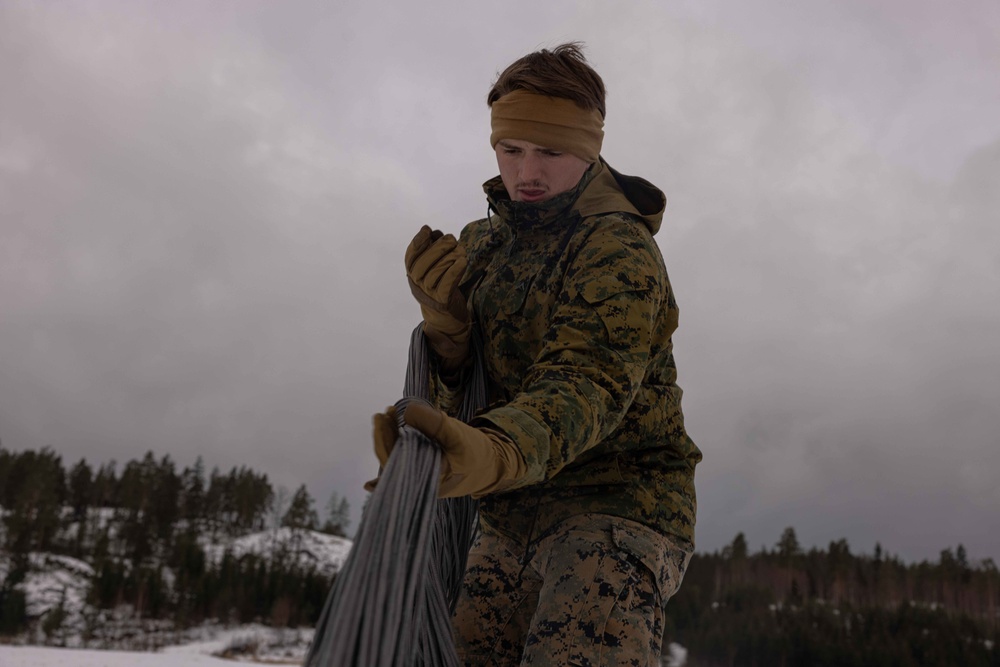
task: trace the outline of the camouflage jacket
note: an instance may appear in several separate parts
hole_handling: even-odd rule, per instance
[[[486,526],[524,543],[540,538],[559,521],[589,511],[629,518],[692,543],[696,512],[694,469],[702,454],[685,432],[671,339],[679,315],[661,255],[652,237],[659,227],[666,200],[661,191],[642,179],[619,174],[602,161],[589,170],[576,189],[539,204],[511,202],[499,176],[483,184],[494,215],[467,225],[459,237],[470,258],[466,277],[474,318],[483,336],[490,406],[472,423],[501,429],[518,445],[527,465],[527,475],[513,487],[482,498],[480,512]]]

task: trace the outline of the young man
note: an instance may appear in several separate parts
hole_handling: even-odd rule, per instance
[[[679,311],[654,237],[666,203],[662,192],[642,179],[619,174],[600,158],[605,110],[605,86],[574,43],[523,56],[502,73],[487,96],[500,175],[484,184],[491,215],[465,227],[459,240],[424,227],[405,252],[408,281],[425,317],[424,329],[436,358],[434,392],[438,409],[413,404],[404,420],[441,444],[445,463],[440,496],[479,496],[482,534],[473,548],[453,625],[460,658],[468,665],[655,665],[660,654],[665,603],[679,586],[693,547],[695,513],[694,468],[702,456],[684,429],[671,342]],[[468,426],[446,414],[462,388],[472,327],[481,329],[491,405]],[[384,456],[394,440],[394,420],[388,414],[375,416],[376,449]]]

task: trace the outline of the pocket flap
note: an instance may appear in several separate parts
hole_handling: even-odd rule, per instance
[[[675,593],[682,579],[692,552],[678,546],[672,538],[630,520],[627,525],[617,524],[612,526],[612,539],[617,546],[636,558],[640,562],[652,573],[662,605]]]

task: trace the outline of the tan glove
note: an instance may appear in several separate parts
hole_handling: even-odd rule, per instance
[[[477,497],[507,488],[526,474],[526,466],[522,454],[507,435],[498,430],[470,426],[425,403],[414,402],[408,406],[404,415],[404,421],[438,443],[443,451],[445,468],[439,490],[439,497],[458,497],[469,495]]]
[[[438,496],[442,498],[471,495],[477,497],[505,489],[524,476],[526,469],[523,457],[509,437],[497,430],[472,427],[424,403],[415,402],[408,404],[403,421],[438,443],[442,449],[444,458]],[[373,432],[376,454],[384,467],[398,437],[394,408],[388,408],[386,413],[374,415]],[[373,490],[375,480],[366,484],[366,489]]]
[[[373,416],[373,437],[375,452],[383,469],[386,465],[399,434],[397,425],[396,410],[395,406],[388,406],[384,413],[378,413]]]
[[[373,439],[375,453],[380,463],[381,468],[385,468],[399,435],[396,417],[396,407],[388,406],[383,413],[376,413],[373,417]],[[378,477],[365,483],[364,487],[368,492],[373,492],[378,482]]]
[[[407,276],[411,291],[419,303],[424,320],[424,332],[430,345],[440,358],[444,372],[452,375],[462,368],[467,359],[471,329],[471,319],[465,298],[458,287],[468,265],[465,251],[452,234],[445,235],[424,225],[412,240],[405,252],[405,261]]]

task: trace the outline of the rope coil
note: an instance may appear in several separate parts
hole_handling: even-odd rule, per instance
[[[438,445],[416,430],[401,423],[406,405],[413,400],[429,400],[430,358],[421,323],[411,335],[403,398],[396,405],[401,433],[361,518],[354,544],[329,593],[305,662],[304,667],[458,667],[450,623],[466,566],[467,557],[478,526],[478,502],[469,497],[438,500],[437,494],[442,461]],[[457,417],[467,422],[486,405],[486,385],[481,342],[474,331],[471,348],[474,364]]]

